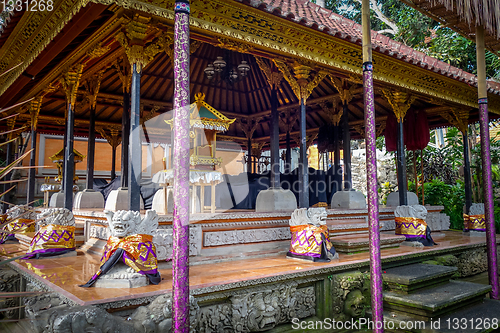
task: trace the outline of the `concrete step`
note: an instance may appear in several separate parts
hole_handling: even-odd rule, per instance
[[[457,311],[446,315],[425,320],[395,311],[385,310],[383,314],[385,323],[385,332],[403,332],[448,333],[472,333],[495,332],[500,331],[500,301],[487,299],[481,301],[473,305],[464,307]]]
[[[417,318],[425,320],[447,314],[459,309],[465,305],[469,305],[481,302],[486,295],[491,291],[492,286],[459,281],[451,281],[447,284],[419,290],[418,293],[408,294],[404,294],[397,292],[389,291],[383,293],[384,305],[384,309],[405,313]]]
[[[362,233],[341,235],[339,236],[329,237],[337,252],[352,254],[356,253],[369,251],[369,235],[366,231]],[[380,233],[380,248],[390,248],[399,247],[402,242],[406,240],[405,236],[396,235],[392,232],[385,233]]]
[[[457,267],[423,264],[414,264],[385,269],[383,275],[384,286],[387,286],[392,291],[406,294],[414,292],[423,288],[433,287],[442,284],[447,283],[453,274],[457,271]]]

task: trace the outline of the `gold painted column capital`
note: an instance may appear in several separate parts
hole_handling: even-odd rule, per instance
[[[353,98],[355,94],[354,92],[356,89],[356,84],[350,84],[349,86],[348,80],[345,78],[339,78],[335,77],[331,74],[329,74],[329,77],[332,83],[339,93],[339,96],[341,100],[343,105],[346,105],[350,103]]]
[[[266,78],[268,83],[271,87],[272,88],[277,89],[281,82],[283,78],[283,73],[278,71],[273,71],[271,67],[267,65],[263,58],[256,56],[255,57],[256,61],[259,67],[264,74]]]
[[[299,100],[303,100],[305,102],[311,94],[312,92],[318,85],[328,74],[327,72],[321,70],[316,73],[313,78],[310,78],[312,69],[310,66],[297,62],[290,66],[282,61],[274,59],[273,60],[278,69],[282,72],[285,79],[290,85],[294,93]],[[293,76],[292,74],[289,67],[293,67]]]
[[[65,72],[61,81],[63,85],[65,91],[66,97],[67,102],[72,106],[74,106],[76,102],[77,93],[83,69],[83,64],[77,64],[72,67]]]
[[[408,110],[411,106],[411,104],[415,101],[416,97],[412,95],[405,92],[393,90],[386,89],[382,89],[382,93],[388,102],[391,106],[396,117],[398,122],[401,122],[404,118]]]
[[[87,98],[91,107],[91,108],[95,108],[97,99],[97,96],[99,92],[100,86],[104,72],[105,71],[101,70],[85,81],[84,84],[87,95]]]
[[[28,108],[31,120],[31,126],[32,130],[36,130],[37,129],[38,117],[42,104],[43,96],[37,96],[29,103]]]
[[[123,26],[123,29],[114,37],[121,45],[123,47],[132,68],[135,63],[137,73],[141,73],[143,69],[151,62],[158,53],[166,50],[166,44],[168,40],[168,36],[162,35],[154,42],[147,44],[147,42],[150,18],[143,17],[137,14],[133,19]]]
[[[118,129],[112,128],[110,128],[96,127],[96,131],[105,139],[106,139],[113,149],[115,149],[121,144],[121,140],[122,140]],[[109,134],[106,132],[109,131]]]

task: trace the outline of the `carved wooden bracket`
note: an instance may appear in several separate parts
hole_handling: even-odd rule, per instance
[[[386,89],[382,89],[382,93],[392,107],[393,111],[396,116],[398,122],[403,120],[408,110],[411,106],[411,104],[415,101],[416,97],[405,92]]]
[[[329,74],[330,79],[332,83],[339,93],[339,96],[341,100],[343,105],[345,105],[349,103],[353,98],[355,93],[354,92],[356,89],[357,84],[353,84],[349,85],[349,80],[344,78],[339,78],[332,76],[334,75]]]
[[[118,130],[116,129],[110,128],[96,127],[96,131],[101,134],[102,137],[106,139],[108,143],[112,146],[113,149],[116,149],[119,144],[120,146],[121,140],[122,140]],[[106,132],[109,131],[109,134]]]
[[[259,67],[266,77],[268,83],[271,87],[272,88],[277,88],[280,84],[283,78],[283,73],[281,72],[277,72],[272,70],[270,66],[267,65],[263,58],[256,56],[255,57],[256,61]]]
[[[247,123],[243,123],[240,119],[237,119],[237,122],[245,134],[247,139],[252,139],[254,133],[258,126],[260,121],[264,118],[260,117],[257,117],[259,118],[247,118]]]
[[[273,61],[279,70],[282,72],[285,79],[290,85],[294,93],[299,100],[303,99],[305,102],[312,92],[318,85],[328,74],[327,72],[319,70],[313,78],[309,80],[310,77],[311,67],[297,62],[293,64],[294,77],[292,75],[289,66],[285,63],[277,59],[273,59]]]

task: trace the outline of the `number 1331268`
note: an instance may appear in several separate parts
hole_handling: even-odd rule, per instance
[[[52,0],[0,0],[0,10],[4,11],[3,10],[11,12],[16,11],[54,11],[54,4]]]

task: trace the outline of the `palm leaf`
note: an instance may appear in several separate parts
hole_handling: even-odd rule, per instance
[[[0,184],[9,184],[14,183],[23,182],[28,180],[28,178],[24,178],[24,179],[15,180],[1,181],[0,180]]]
[[[36,97],[33,97],[29,99],[22,102],[18,103],[6,108],[2,109],[0,109],[0,113],[2,113],[17,107],[26,103],[29,102],[35,98]]]
[[[17,256],[0,261],[0,266],[4,265],[16,260],[24,258],[27,255],[25,254],[24,254],[20,256]],[[2,298],[2,293],[0,293],[0,298]],[[14,297],[13,295],[12,297]]]
[[[21,156],[18,158],[13,162],[4,168],[0,170],[0,179],[1,179],[7,175],[14,167],[33,151],[33,149],[30,149],[30,150],[26,152]]]
[[[4,72],[0,74],[0,77],[8,73],[18,67],[24,63],[22,62],[12,67]]]
[[[4,135],[10,133],[19,131],[23,130],[29,126],[26,125],[22,127],[17,129],[13,129],[8,131],[1,132],[0,135]]]
[[[16,187],[14,186],[11,187],[11,188],[4,192],[0,194],[0,197],[2,197]]]
[[[1,143],[0,142],[0,147],[10,143],[16,140],[17,140],[17,138],[13,138],[15,139],[12,139],[8,141]]]
[[[18,113],[14,114],[8,116],[1,119],[0,118],[0,122],[6,120],[17,116],[18,115],[20,114]]]

